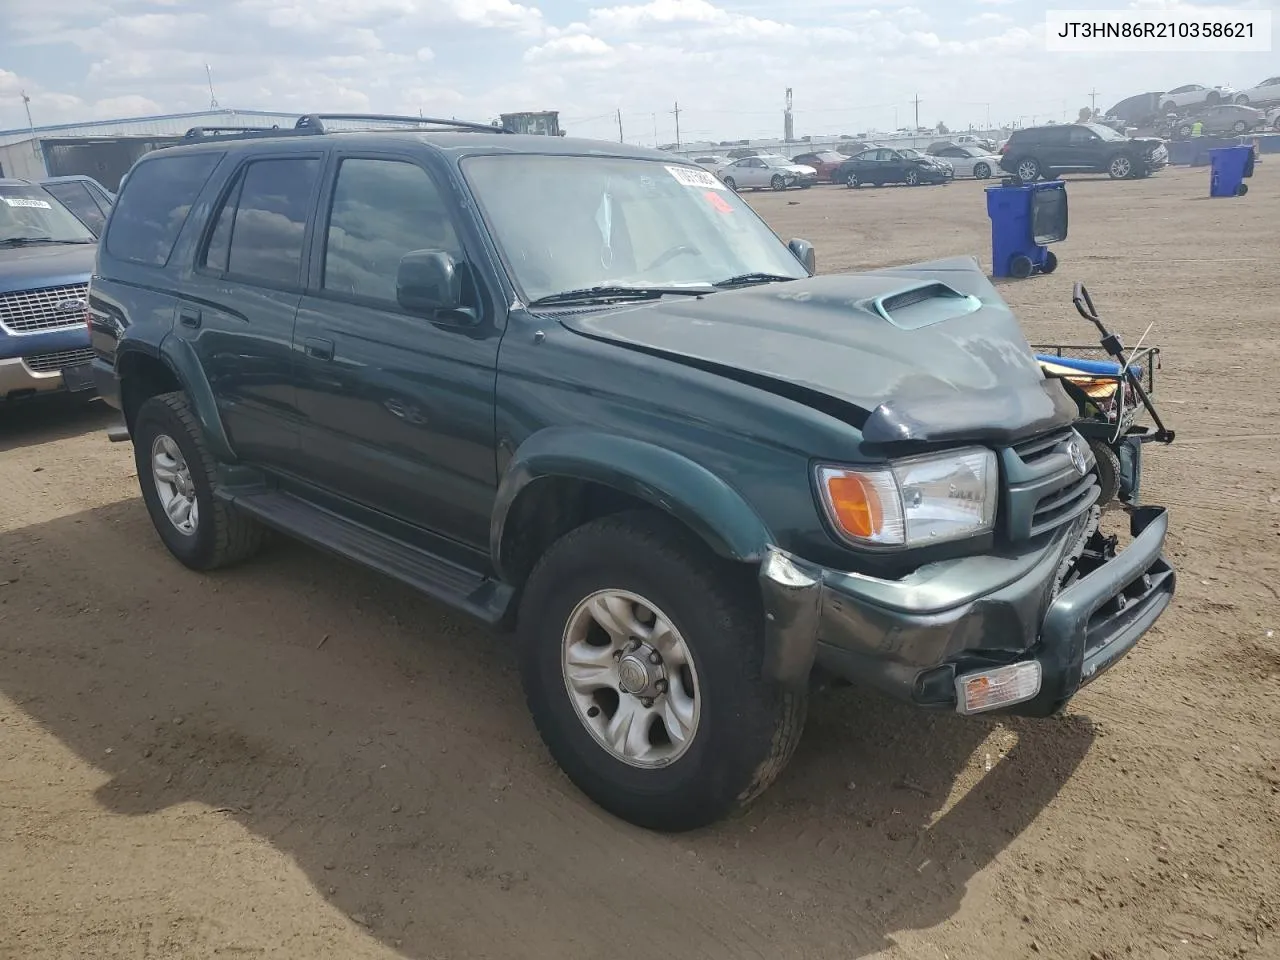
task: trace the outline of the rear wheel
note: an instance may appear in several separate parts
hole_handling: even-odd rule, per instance
[[[1019,160],[1015,166],[1015,173],[1020,182],[1024,183],[1032,183],[1039,179],[1041,174],[1041,168],[1039,163],[1036,159],[1028,157]]]
[[[729,176],[723,177],[723,182],[729,190],[736,192],[737,190],[737,186],[735,180]]]
[[[638,511],[602,518],[568,533],[547,551],[528,580],[519,609],[521,674],[529,707],[546,746],[569,778],[593,801],[622,819],[650,829],[685,830],[707,825],[752,802],[789,762],[803,727],[806,700],[802,693],[784,692],[761,678],[764,619],[752,583],[718,560],[698,540],[662,513]]]
[[[217,466],[203,439],[202,431],[183,393],[169,393],[147,399],[138,410],[132,435],[136,468],[143,499],[161,540],[179,561],[196,570],[210,570],[247,559],[259,550],[265,537],[264,528],[212,493]]]
[[[1232,129],[1237,134],[1242,135],[1248,132],[1250,128],[1249,124],[1242,120],[1234,122]]]
[[[1221,99],[1221,95],[1216,91],[1211,91],[1206,95],[1205,102],[1208,105],[1215,105],[1219,103]]]
[[[1045,274],[1050,274],[1054,272],[1058,265],[1058,259],[1052,251],[1046,251],[1045,256],[1040,268],[1041,272]]]
[[[1024,255],[1016,255],[1010,262],[1010,275],[1017,279],[1026,279],[1033,273],[1034,266],[1030,258]]]
[[[973,167],[973,176],[977,179],[988,179],[991,175],[991,170],[990,165],[984,162],[980,162]]]

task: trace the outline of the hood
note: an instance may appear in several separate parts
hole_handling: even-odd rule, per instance
[[[1072,422],[1076,408],[1058,382],[1045,379],[1014,315],[973,258],[954,258],[851,275],[821,276],[718,293],[700,299],[676,298],[612,309],[560,316],[560,323],[576,333],[698,366],[802,401],[858,425],[869,443],[975,441],[1008,442]]]
[[[1165,140],[1159,137],[1132,137],[1128,139],[1130,143],[1154,148],[1165,145]]]
[[[28,246],[0,247],[0,293],[79,283],[87,283],[94,266],[97,244],[79,244],[73,245],[45,244]]]

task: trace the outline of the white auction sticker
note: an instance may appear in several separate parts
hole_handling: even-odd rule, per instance
[[[690,187],[708,189],[727,190],[726,185],[708,171],[696,168],[675,166],[666,166],[665,169],[682,185]]]
[[[6,204],[11,207],[39,208],[40,209],[52,209],[51,204],[46,201],[37,199],[17,198],[4,197],[3,199]]]

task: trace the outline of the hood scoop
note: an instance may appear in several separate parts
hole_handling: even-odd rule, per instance
[[[905,330],[914,330],[974,313],[982,307],[982,302],[977,297],[962,293],[941,281],[907,286],[897,291],[859,301],[858,306]]]

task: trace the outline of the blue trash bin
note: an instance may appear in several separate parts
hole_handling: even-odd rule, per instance
[[[1248,186],[1242,181],[1253,173],[1253,147],[1249,145],[1238,145],[1230,147],[1217,148],[1210,151],[1211,180],[1210,187],[1210,197],[1242,196],[1247,193]]]
[[[1045,181],[1023,184],[1009,177],[999,187],[986,187],[988,215],[991,221],[992,239],[992,276],[999,277],[1027,278],[1034,273],[1052,273],[1057,265],[1057,258],[1046,246],[1066,239],[1068,222],[1065,184],[1061,181]]]

